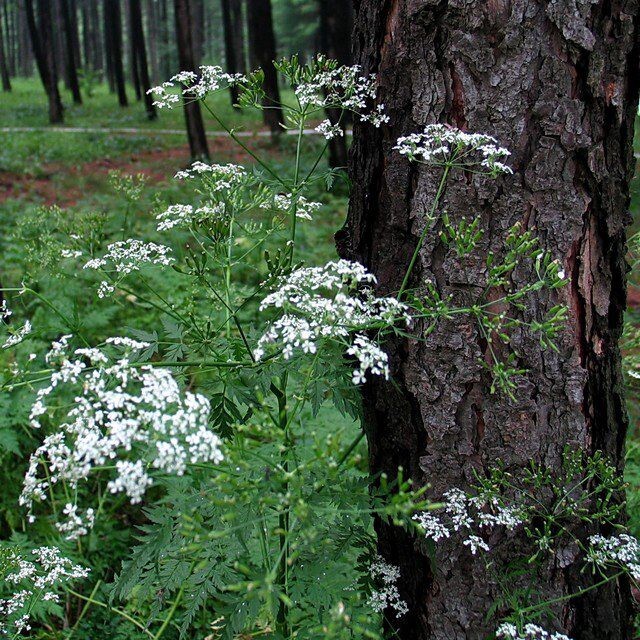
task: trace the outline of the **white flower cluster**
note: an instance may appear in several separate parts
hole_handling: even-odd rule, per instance
[[[323,136],[328,140],[331,140],[337,137],[341,137],[345,134],[341,126],[337,124],[333,124],[329,119],[324,119],[319,125],[315,127],[315,131],[319,134]]]
[[[77,505],[68,502],[63,509],[63,513],[66,517],[66,521],[54,524],[58,530],[65,535],[65,539],[71,541],[87,534],[93,527],[95,520],[95,512],[93,508],[88,508],[83,515],[79,512]]]
[[[62,258],[70,259],[74,259],[79,257],[82,256],[82,251],[78,250],[63,249],[60,254]]]
[[[166,231],[175,227],[189,225],[197,221],[216,218],[223,214],[225,208],[223,203],[216,203],[212,206],[207,206],[196,207],[186,204],[178,204],[170,205],[167,209],[156,216],[158,222],[157,231]]]
[[[521,632],[515,625],[508,623],[503,623],[496,631],[496,638],[504,640],[572,640],[565,635],[557,632],[549,632],[535,624],[530,623],[525,625]]]
[[[375,560],[370,567],[370,575],[373,580],[380,585],[377,590],[373,590],[368,601],[369,605],[376,613],[382,613],[388,608],[394,609],[397,619],[408,612],[408,604],[401,598],[396,584],[400,577],[400,573],[399,568],[386,562],[381,556],[377,556]]]
[[[498,499],[494,496],[486,496],[480,495],[471,497],[457,487],[448,491],[443,495],[444,503],[442,515],[429,511],[416,514],[412,517],[424,532],[425,537],[437,543],[440,539],[449,538],[455,532],[464,531],[467,536],[462,544],[469,547],[474,556],[479,551],[490,551],[489,547],[479,535],[473,534],[473,530],[479,531],[483,528],[502,526],[511,531],[523,524],[525,515],[521,508],[501,505]]]
[[[170,78],[170,80],[150,89],[147,93],[155,97],[154,105],[159,108],[172,108],[180,103],[181,94],[188,99],[203,99],[210,93],[226,87],[246,82],[246,77],[241,74],[229,74],[224,72],[220,66],[199,66],[199,72],[182,71]]]
[[[271,307],[283,309],[285,313],[273,323],[259,341],[253,356],[258,360],[264,357],[268,344],[280,345],[284,359],[292,358],[295,348],[307,353],[316,353],[319,340],[330,339],[349,344],[347,352],[358,360],[359,365],[353,374],[353,383],[358,384],[365,382],[367,372],[389,378],[388,355],[363,333],[356,333],[351,344],[347,340],[352,333],[391,326],[399,322],[410,323],[406,305],[393,298],[376,297],[368,287],[357,293],[359,285],[374,283],[376,278],[360,264],[340,259],[320,267],[302,268],[281,279],[279,288],[266,297],[260,305],[260,311]]]
[[[499,146],[496,138],[483,134],[471,134],[463,132],[456,128],[440,124],[433,124],[425,127],[423,133],[416,133],[398,138],[395,149],[412,161],[439,166],[450,165],[460,166],[466,169],[493,175],[501,173],[513,173],[512,169],[502,162],[511,155],[507,149]]]
[[[115,271],[125,275],[138,270],[142,264],[158,264],[168,266],[174,260],[168,255],[172,250],[168,247],[151,242],[146,242],[135,239],[130,239],[123,241],[118,241],[107,245],[107,251],[103,257],[90,260],[84,265],[83,269],[99,269],[105,267],[111,263]]]
[[[64,583],[85,578],[89,575],[89,570],[74,564],[69,559],[62,557],[57,547],[40,547],[32,550],[32,560],[27,560],[12,552],[1,560],[12,570],[5,577],[5,582],[14,585],[20,585],[21,589],[7,599],[0,599],[0,636],[8,633],[7,623],[11,620],[14,636],[30,629],[30,613],[37,600],[59,602],[59,597],[55,590]]]
[[[7,318],[11,316],[13,312],[8,308],[6,299],[2,299],[2,303],[0,306],[0,321],[4,322]]]
[[[181,180],[192,179],[197,177],[206,178],[212,191],[225,191],[243,184],[248,176],[246,169],[240,165],[232,164],[210,164],[199,161],[194,161],[189,169],[183,170],[176,173],[174,177]]]
[[[367,121],[377,127],[389,121],[389,117],[384,114],[384,105],[380,104],[370,108],[376,96],[376,75],[363,76],[360,65],[349,66],[340,66],[333,69],[326,65],[327,61],[324,56],[318,56],[316,61],[320,69],[312,78],[299,84],[295,89],[295,93],[302,106],[310,106],[324,109],[335,108],[351,111],[358,115],[361,121]],[[324,129],[330,131],[325,124]]]
[[[602,568],[613,565],[617,565],[629,572],[634,580],[640,581],[640,542],[635,538],[627,534],[620,534],[622,535],[606,537],[599,535],[594,535],[589,538],[590,547],[588,550],[588,557],[591,562]]]
[[[311,214],[322,207],[322,203],[307,200],[304,196],[298,196],[295,202],[296,206],[296,217],[300,219],[309,220],[313,219]],[[294,200],[294,196],[290,193],[285,194],[276,194],[271,202],[261,203],[260,208],[267,209],[272,207],[279,210],[287,212],[290,211]]]
[[[41,427],[41,417],[46,414],[55,415],[57,402],[47,403],[54,391],[64,385],[76,393],[73,405],[67,410],[59,431],[47,436],[31,457],[19,503],[32,513],[34,501],[46,501],[48,493],[64,482],[73,494],[81,480],[87,479],[94,468],[115,463],[116,475],[107,486],[112,493],[124,492],[133,503],[140,502],[146,489],[152,482],[148,469],[182,475],[188,463],[219,462],[223,459],[220,439],[208,426],[210,403],[203,395],[182,391],[170,372],[147,365],[135,367],[130,361],[130,350],[147,348],[148,344],[124,338],[115,338],[108,341],[112,345],[126,348],[121,358],[113,361],[100,349],[76,349],[71,358],[63,360],[51,376],[49,385],[39,390],[30,413],[31,426]],[[82,519],[75,504],[66,504],[65,513],[70,521],[61,525],[63,531],[74,533],[89,526],[93,515],[86,513]],[[49,361],[64,355],[64,346],[58,342],[47,357]]]
[[[26,336],[32,332],[32,326],[29,320],[27,320],[22,327],[21,327],[9,336],[1,347],[5,349],[16,345],[20,343],[24,340]],[[9,310],[9,314],[11,313]]]

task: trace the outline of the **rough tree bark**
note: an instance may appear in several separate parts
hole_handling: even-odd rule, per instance
[[[59,92],[52,41],[51,4],[46,0],[39,0],[38,5],[40,22],[39,29],[36,21],[33,0],[24,0],[25,14],[33,51],[40,77],[48,97],[49,111],[49,120],[51,124],[63,123],[63,108]]]
[[[115,89],[117,93],[120,106],[126,107],[128,103],[125,86],[123,63],[122,29],[120,5],[120,0],[104,0],[105,30],[105,40],[107,43],[107,55],[110,59]]]
[[[242,15],[242,5],[241,0],[222,0],[221,3],[223,20],[224,36],[224,43],[226,70],[229,73],[246,73],[246,69],[244,51],[244,39]],[[235,106],[238,102],[238,87],[234,85],[230,87],[231,104]]]
[[[328,57],[336,60],[342,65],[350,65],[352,60],[351,49],[351,33],[353,26],[353,8],[351,3],[340,0],[319,0],[319,29],[320,51]],[[347,166],[347,145],[345,133],[345,122],[343,118],[342,124],[343,136],[333,138],[329,144],[329,165],[334,168]],[[336,110],[328,110],[327,115],[332,124],[337,124],[340,116]]]
[[[247,0],[247,13],[250,63],[253,69],[260,67],[264,72],[264,89],[266,96],[264,101],[263,120],[274,135],[281,132],[282,117],[279,109],[269,108],[280,102],[277,73],[273,65],[277,56],[272,14],[271,0]]]
[[[179,64],[182,71],[196,71],[196,66],[193,49],[192,26],[189,0],[174,0],[174,7]],[[209,158],[209,151],[201,112],[200,103],[196,100],[187,100],[184,104],[184,110],[187,133],[192,158]]]
[[[341,255],[366,263],[378,277],[381,292],[398,291],[440,177],[437,170],[411,165],[392,148],[397,138],[436,121],[494,135],[511,150],[514,175],[495,182],[458,174],[450,181],[441,208],[456,220],[480,216],[485,233],[483,250],[501,251],[505,230],[518,221],[527,229],[536,229],[543,246],[563,263],[571,284],[555,292],[540,292],[522,314],[528,320],[559,300],[569,307],[569,320],[559,340],[559,353],[541,350],[531,335],[517,333],[512,340],[521,367],[530,372],[518,380],[514,401],[488,391],[487,373],[481,365],[487,346],[468,316],[445,321],[424,341],[400,340],[390,345],[394,384],[374,380],[363,389],[372,471],[394,474],[400,464],[416,482],[429,483],[436,498],[451,487],[469,487],[475,471],[482,473],[500,460],[516,475],[532,460],[559,470],[565,445],[587,452],[603,451],[621,468],[623,463],[626,419],[618,344],[626,301],[625,229],[629,222],[629,183],[633,169],[633,126],[637,106],[640,11],[637,1],[445,0],[361,0],[356,3],[355,60],[379,77],[379,94],[392,121],[381,131],[356,123],[351,168],[353,191],[347,225],[337,237]],[[490,636],[496,620],[484,621],[498,591],[496,581],[465,547],[450,541],[438,544],[432,564],[420,542],[397,529],[377,523],[381,553],[401,568],[401,594],[409,605],[409,613],[397,622],[400,639],[479,640]],[[624,581],[556,606],[558,628],[577,640],[617,640],[629,637],[629,589]],[[482,279],[482,260],[461,266],[440,240],[438,221],[426,238],[411,285],[431,279],[443,295],[465,305]],[[543,566],[537,587],[543,599],[562,596],[594,578],[558,563]],[[489,541],[497,568],[506,566],[500,535]]]
[[[156,108],[153,104],[153,98],[148,92],[151,87],[148,66],[144,32],[141,2],[140,0],[130,0],[130,18],[132,38],[135,57],[138,67],[138,73],[140,80],[140,85],[148,119],[153,120],[157,118]]]

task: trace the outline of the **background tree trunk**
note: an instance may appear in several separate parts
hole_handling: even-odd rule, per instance
[[[69,85],[72,95],[74,104],[82,104],[82,99],[80,91],[76,62],[74,36],[74,28],[78,28],[72,17],[69,4],[69,0],[60,0],[60,5],[65,36],[66,63],[69,81]]]
[[[2,16],[0,16],[0,75],[2,83],[2,90],[6,92],[11,92],[11,86],[8,62],[8,47],[5,46],[4,37],[4,26],[9,26],[6,21],[6,10],[4,14],[5,16],[4,25],[2,23]],[[6,5],[2,8],[6,9]],[[9,41],[8,37],[6,41]]]
[[[144,101],[148,119],[152,120],[157,118],[157,113],[153,101],[153,97],[147,93],[151,87],[148,69],[147,56],[143,23],[141,0],[129,0],[131,14],[130,18],[132,38],[135,56],[138,66],[141,92]]]
[[[176,25],[176,32],[180,70],[187,71],[196,71],[196,64],[193,49],[190,6],[189,0],[174,0],[174,9]],[[199,101],[188,101],[183,104],[188,138],[192,158],[209,158],[209,152]]]
[[[441,208],[454,219],[480,217],[485,233],[483,250],[502,251],[505,230],[518,221],[527,229],[536,229],[543,247],[560,260],[571,281],[564,289],[540,292],[521,314],[530,321],[551,305],[562,301],[569,307],[569,323],[558,341],[559,353],[542,350],[527,332],[512,336],[517,365],[530,371],[519,379],[514,401],[488,391],[490,382],[481,363],[488,347],[469,316],[443,321],[425,341],[400,340],[390,345],[394,384],[374,380],[363,389],[372,471],[394,474],[400,464],[416,482],[431,484],[434,498],[453,487],[468,488],[475,472],[483,473],[500,459],[516,477],[532,460],[559,471],[565,446],[591,453],[600,449],[618,465],[623,466],[626,417],[618,346],[626,297],[625,228],[629,223],[629,183],[633,169],[632,139],[638,94],[639,25],[638,2],[593,0],[587,3],[505,0],[455,2],[359,0],[356,4],[356,59],[366,71],[379,73],[380,97],[392,121],[380,131],[356,123],[351,170],[353,190],[347,226],[338,236],[340,254],[368,265],[378,277],[381,292],[397,292],[424,224],[424,211],[435,195],[439,170],[411,165],[392,148],[398,136],[421,130],[425,124],[439,122],[493,135],[513,152],[511,163],[515,173],[496,182],[457,173],[450,180]],[[438,543],[432,566],[422,544],[398,529],[378,522],[380,552],[401,568],[401,591],[410,612],[398,621],[398,637],[410,640],[479,640],[491,636],[496,620],[484,621],[498,591],[496,581],[467,549],[453,540]],[[623,581],[554,607],[557,627],[576,640],[617,640],[630,637],[629,586]],[[439,238],[440,222],[436,222],[423,247],[411,285],[418,288],[429,278],[443,295],[464,306],[482,279],[483,262],[460,265]],[[551,562],[542,567],[536,585],[542,599],[560,597],[597,578]],[[507,564],[500,535],[489,541],[497,571]],[[517,278],[533,277],[520,271]]]
[[[114,83],[120,106],[125,107],[128,103],[125,86],[123,62],[122,30],[120,6],[120,0],[105,0],[104,4],[105,18],[105,39],[108,43],[108,56],[110,57]]]
[[[319,29],[320,51],[328,57],[336,60],[342,65],[350,65],[352,60],[351,49],[351,33],[353,26],[353,9],[351,3],[340,0],[319,0]],[[344,136],[333,138],[329,143],[329,165],[334,168],[347,166],[348,157],[347,152],[347,144],[345,132],[345,121],[343,115],[342,127]],[[335,110],[328,110],[327,115],[332,124],[337,124],[341,118],[339,112]]]
[[[40,22],[39,29],[36,21],[33,0],[25,0],[25,14],[33,51],[40,77],[48,97],[49,109],[49,119],[51,124],[63,123],[63,109],[58,88],[56,69],[52,42],[51,5],[48,0],[39,0],[38,6]]]
[[[247,12],[249,43],[249,51],[250,63],[253,69],[261,67],[265,73],[264,88],[266,95],[264,103],[263,117],[265,125],[269,127],[273,134],[281,133],[282,118],[280,109],[269,108],[280,102],[277,73],[273,65],[277,57],[275,36],[273,27],[272,10],[270,0],[247,0]]]
[[[244,57],[244,41],[241,0],[222,0],[221,4],[223,19],[226,71],[229,73],[246,73],[246,67]],[[232,105],[237,105],[239,92],[236,85],[230,87],[230,94]]]

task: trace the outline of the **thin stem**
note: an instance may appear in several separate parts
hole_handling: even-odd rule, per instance
[[[450,165],[446,165],[437,190],[427,221],[414,251],[400,288],[397,298],[401,299],[402,295],[406,289],[412,272],[427,234],[430,228],[429,221],[434,219],[440,200],[444,190],[450,169]]]

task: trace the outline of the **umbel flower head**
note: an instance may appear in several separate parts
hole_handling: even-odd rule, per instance
[[[358,289],[362,285],[375,283],[375,277],[358,263],[340,260],[318,267],[298,269],[280,280],[279,287],[262,301],[260,310],[271,308],[281,309],[285,312],[270,325],[267,331],[260,339],[253,356],[260,361],[270,346],[281,349],[284,359],[290,359],[296,350],[309,354],[316,353],[321,341],[336,341],[346,346],[345,351],[359,362],[353,373],[353,382],[357,385],[366,381],[366,374],[389,376],[388,355],[364,333],[368,330],[383,329],[398,323],[409,324],[408,307],[393,297],[376,297],[370,288]]]
[[[398,138],[395,149],[410,160],[420,163],[441,166],[458,166],[470,171],[492,175],[503,173],[513,173],[512,169],[502,162],[511,155],[506,148],[501,147],[496,139],[486,134],[472,133],[466,133],[454,127],[441,124],[433,124],[426,126],[422,133],[415,133]]]
[[[151,470],[182,475],[189,463],[220,462],[223,458],[220,439],[209,427],[210,404],[206,397],[182,390],[169,371],[148,365],[136,366],[131,360],[132,351],[148,348],[148,344],[124,338],[112,338],[106,341],[108,347],[118,347],[124,350],[117,359],[111,358],[105,350],[84,348],[76,349],[71,357],[67,357],[68,337],[54,344],[47,358],[48,362],[59,362],[47,386],[39,390],[30,412],[31,426],[39,429],[45,416],[55,420],[57,416],[55,395],[62,387],[76,394],[72,406],[64,410],[59,430],[47,436],[31,457],[20,501],[32,513],[34,502],[46,501],[50,493],[63,483],[74,496],[80,482],[87,479],[95,468],[107,465],[116,469],[106,487],[113,493],[125,493],[133,503],[140,502],[146,490],[153,482]],[[66,522],[57,527],[73,538],[93,524],[93,512],[78,513],[76,504],[69,502],[65,508]]]

